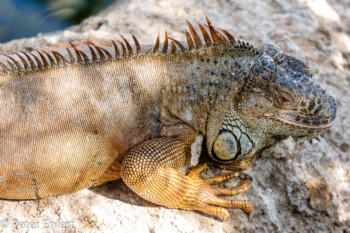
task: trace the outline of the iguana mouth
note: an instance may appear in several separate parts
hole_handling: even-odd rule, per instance
[[[333,121],[325,120],[319,119],[321,120],[315,119],[310,119],[298,116],[291,115],[287,114],[275,114],[275,117],[280,120],[286,123],[302,127],[313,128],[330,128],[333,123]]]
[[[248,116],[253,117],[260,117],[275,118],[285,123],[301,127],[310,128],[330,128],[333,123],[333,121],[318,119],[310,119],[298,116],[287,114],[266,113],[252,113]]]

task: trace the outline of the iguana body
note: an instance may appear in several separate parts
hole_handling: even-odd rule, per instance
[[[310,71],[302,62],[284,54],[275,47],[270,45],[255,49],[251,45],[235,41],[232,36],[223,30],[224,36],[214,29],[208,20],[210,36],[200,24],[204,40],[199,39],[198,35],[189,23],[191,33],[187,33],[187,46],[166,36],[164,43],[159,46],[159,38],[154,46],[139,46],[138,41],[132,46],[125,40],[119,43],[112,41],[107,43],[79,42],[61,44],[55,47],[29,52],[20,52],[4,55],[0,59],[0,117],[0,198],[11,199],[35,199],[70,193],[120,178],[132,189],[142,197],[155,203],[172,208],[191,209],[218,216],[224,219],[228,217],[228,211],[221,207],[240,208],[251,214],[254,205],[248,201],[227,200],[216,196],[236,195],[250,188],[251,182],[245,175],[235,172],[205,180],[199,179],[199,175],[205,168],[204,164],[199,165],[186,175],[177,172],[191,157],[190,147],[198,134],[205,135],[209,154],[223,168],[237,171],[246,169],[257,154],[289,136],[297,138],[311,138],[317,136],[330,126],[335,117],[336,108],[334,100],[312,81]],[[244,181],[239,187],[221,189],[210,185],[223,182],[239,175]]]

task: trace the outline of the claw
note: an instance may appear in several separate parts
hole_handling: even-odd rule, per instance
[[[248,222],[250,222],[252,218],[253,214],[253,212],[244,212],[244,213],[247,217],[248,218]]]
[[[244,173],[240,172],[241,173],[237,176],[242,180],[245,180],[250,179],[248,180],[253,181],[253,178],[250,176]]]

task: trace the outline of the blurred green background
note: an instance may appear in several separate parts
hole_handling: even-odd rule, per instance
[[[114,2],[116,0],[0,0],[0,43],[8,41],[13,39],[33,36],[41,32],[47,32],[59,30],[62,30],[68,26],[80,23],[81,21],[89,16],[96,14]]]

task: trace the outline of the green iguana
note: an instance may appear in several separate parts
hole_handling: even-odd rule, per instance
[[[250,177],[240,172],[249,167],[253,159],[263,151],[290,136],[298,140],[310,139],[318,136],[332,125],[336,115],[335,99],[313,81],[310,69],[301,61],[284,53],[277,47],[269,44],[256,48],[245,42],[237,41],[226,30],[214,28],[207,18],[207,28],[198,23],[201,37],[188,21],[189,30],[186,34],[187,42],[181,42],[165,35],[164,43],[160,43],[158,36],[154,46],[140,45],[134,35],[132,45],[121,35],[122,41],[113,40],[106,42],[88,40],[63,43],[47,48],[32,48],[27,51],[9,52],[0,56],[0,199],[37,199],[66,194],[121,178],[132,190],[145,199],[165,207],[199,211],[225,219],[230,215],[226,208],[239,208],[249,214],[253,212],[253,203],[245,200],[231,200],[220,197],[237,195],[249,189],[252,183]],[[207,179],[198,178],[206,168],[206,164],[199,164],[186,175],[177,171],[191,158],[191,147],[198,135],[204,135],[209,156],[222,168],[234,171]],[[221,188],[213,186],[235,177],[240,177],[243,183],[233,188]]]

